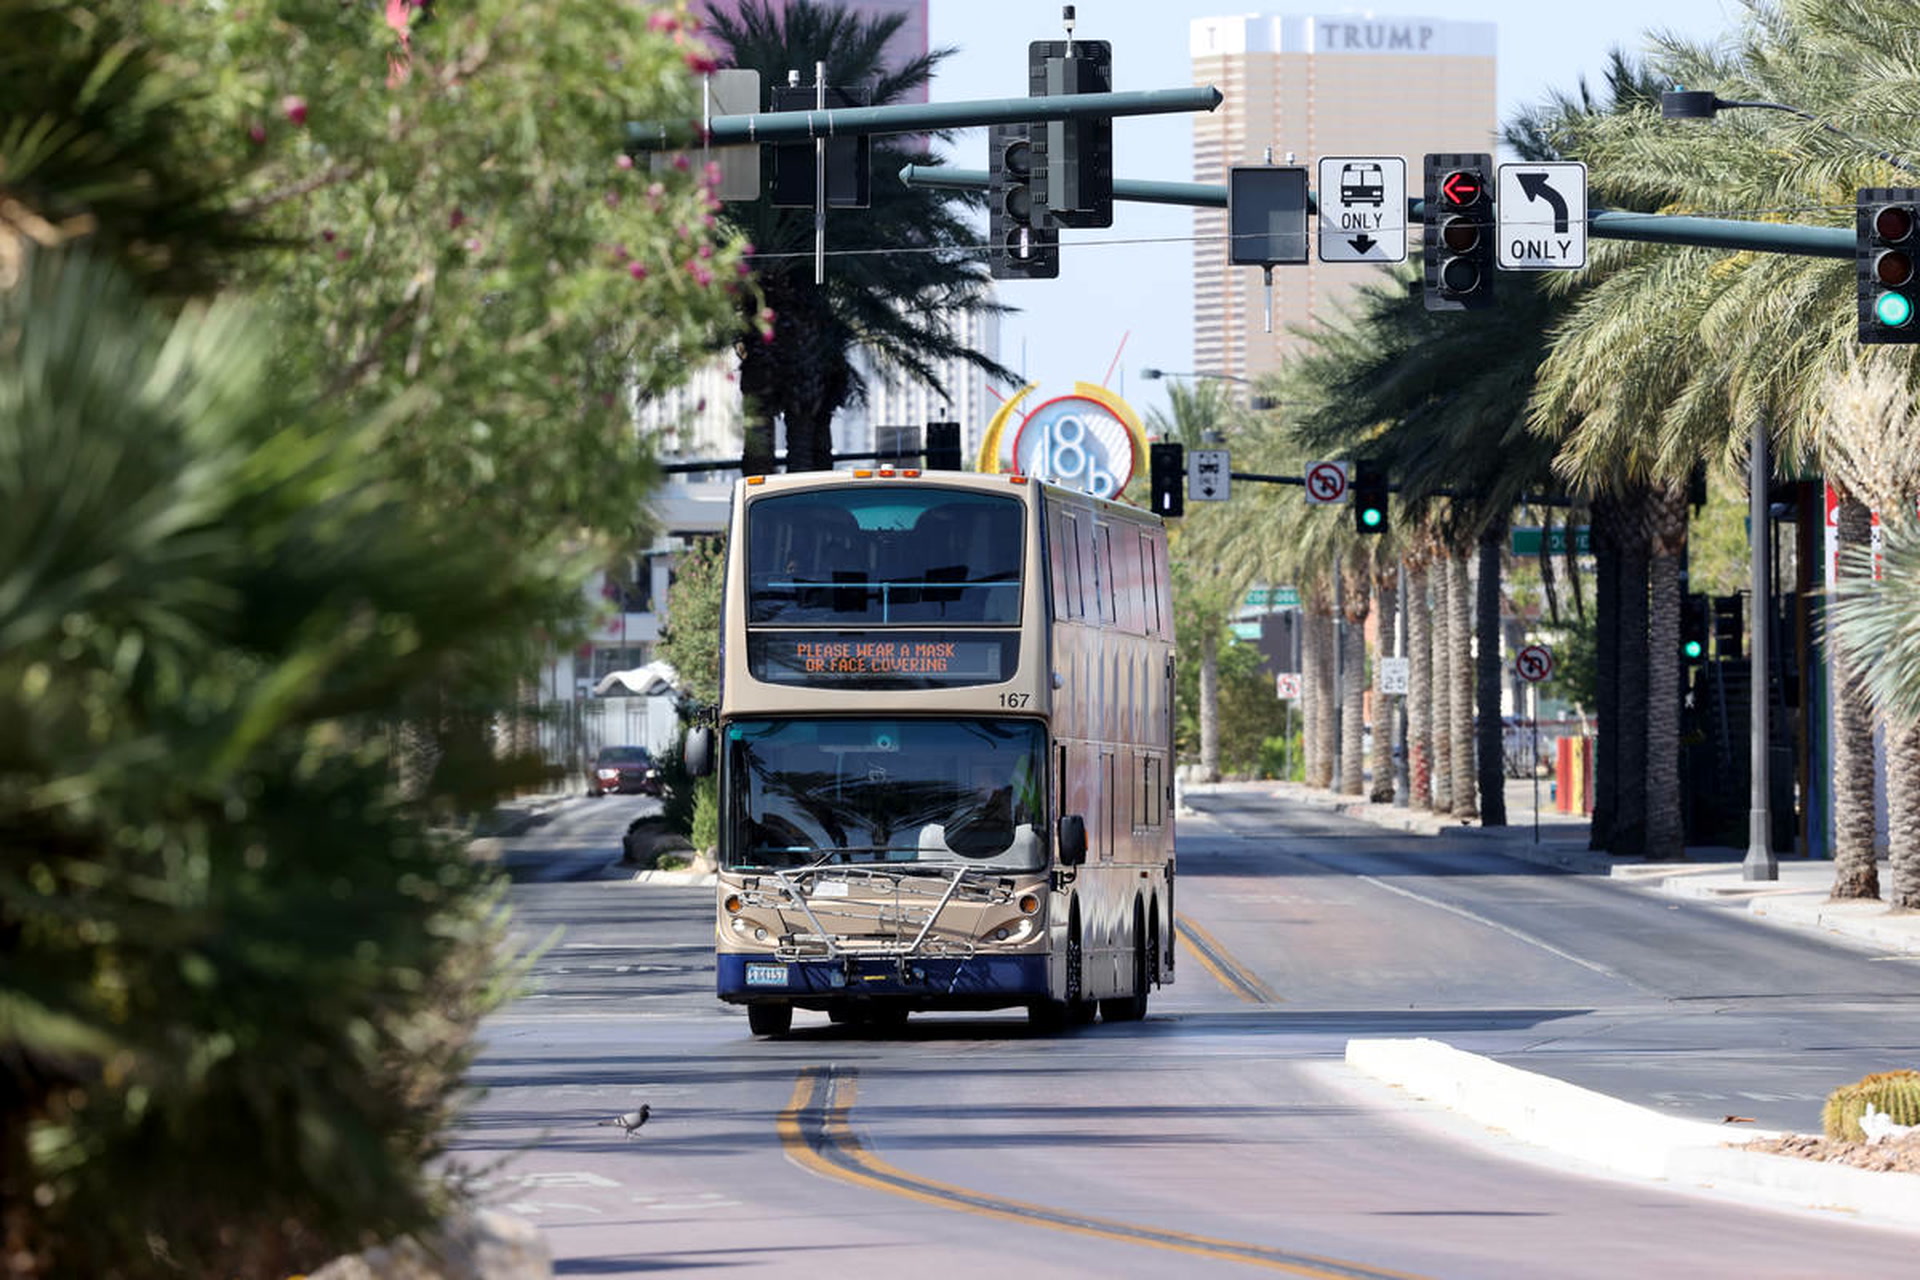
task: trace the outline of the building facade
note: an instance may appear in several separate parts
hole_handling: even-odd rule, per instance
[[[1292,161],[1313,168],[1320,156],[1404,156],[1409,196],[1419,196],[1424,153],[1494,151],[1497,132],[1495,25],[1415,17],[1341,14],[1304,16],[1246,15],[1196,19],[1189,28],[1194,83],[1218,87],[1225,99],[1218,111],[1194,117],[1194,177],[1199,182],[1226,184],[1230,167],[1247,164]],[[1260,270],[1227,265],[1225,210],[1194,212],[1194,368],[1252,378],[1277,366],[1297,339],[1290,330],[1331,320],[1355,286],[1379,274],[1371,265],[1311,262],[1275,268],[1272,331],[1266,332],[1266,294]]]

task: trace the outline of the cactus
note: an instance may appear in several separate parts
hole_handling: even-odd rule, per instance
[[[1822,1118],[1825,1135],[1831,1139],[1859,1142],[1865,1140],[1859,1121],[1869,1103],[1877,1110],[1885,1112],[1898,1125],[1920,1125],[1920,1071],[1900,1070],[1868,1075],[1858,1082],[1840,1087],[1830,1094],[1824,1106]]]

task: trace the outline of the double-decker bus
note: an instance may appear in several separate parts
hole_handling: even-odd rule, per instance
[[[720,814],[716,936],[718,996],[745,1006],[755,1035],[786,1035],[796,1008],[823,1011],[835,1022],[898,1023],[914,1010],[1024,1008],[1035,1027],[1144,1017],[1150,989],[1171,980],[1174,966],[1173,695],[1172,613],[1165,528],[1153,514],[1018,476],[883,469],[746,478],[733,493],[723,616],[722,696],[716,727],[688,749],[697,769],[717,767]]]

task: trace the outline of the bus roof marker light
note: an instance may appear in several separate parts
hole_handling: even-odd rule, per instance
[[[906,469],[900,472],[903,477],[910,478],[916,478],[920,477],[922,473],[919,469]]]
[[[874,473],[870,470],[866,469],[855,469],[852,474],[856,478],[872,478]]]
[[[755,475],[746,478],[746,483],[750,486],[761,485],[765,483],[766,477],[762,475]]]
[[[1007,477],[1010,483],[1018,485],[1023,485],[1027,483],[1029,478],[1023,474],[1011,474]]]

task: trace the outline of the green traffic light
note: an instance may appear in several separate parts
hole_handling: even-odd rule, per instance
[[[1383,523],[1384,514],[1379,508],[1364,508],[1360,514],[1361,522],[1369,528],[1377,528]]]
[[[1888,327],[1898,328],[1906,326],[1913,318],[1913,302],[1904,293],[1888,292],[1880,295],[1875,302],[1875,312],[1879,323]]]
[[[1690,640],[1684,644],[1684,653],[1687,658],[1692,659],[1700,658],[1704,652],[1704,645],[1696,640]]]

